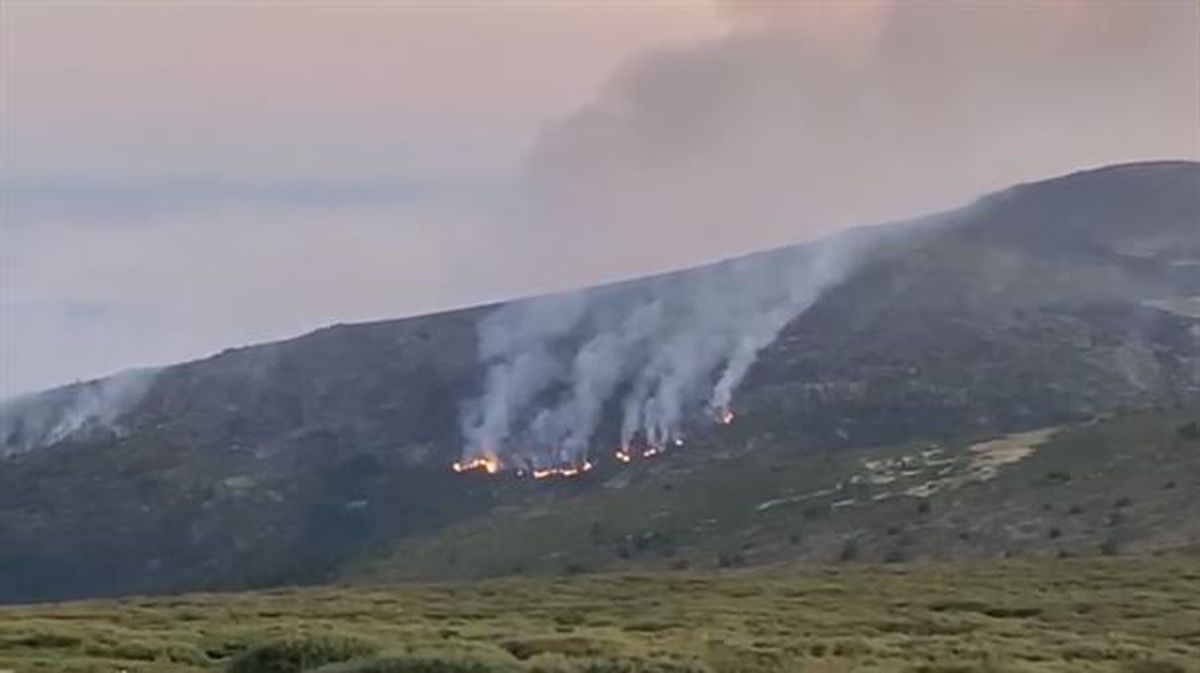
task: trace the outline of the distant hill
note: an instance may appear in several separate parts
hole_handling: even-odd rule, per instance
[[[1086,483],[1129,484],[1128,503],[1113,510],[1200,500],[1200,485],[1180,475],[1168,489],[1163,464],[1195,474],[1187,428],[1200,404],[1200,167],[1185,161],[1113,166],[1016,187],[944,216],[855,233],[873,239],[868,256],[764,349],[733,397],[733,426],[690,425],[684,451],[622,468],[603,450],[593,474],[549,486],[505,476],[456,475],[447,468],[461,449],[459,407],[483,385],[477,326],[494,306],[378,323],[334,326],[291,340],[239,349],[139,376],[81,384],[10,402],[0,421],[0,601],[316,581],[370,567],[405,576],[518,572],[526,561],[456,570],[428,555],[463,545],[460,534],[485,521],[503,523],[551,507],[560,526],[600,527],[605,565],[623,563],[598,504],[627,497],[630,508],[650,490],[674,489],[670,498],[712,499],[725,488],[764,491],[753,505],[802,495],[803,489],[766,478],[799,469],[814,486],[823,472],[863,476],[864,449],[900,457],[935,445],[958,456],[951,469],[971,469],[962,452],[980,440],[1142,410],[1141,421],[1109,420],[1095,443],[1117,442],[1095,454],[1075,449],[1039,474],[989,482],[987,488],[1007,488],[964,508],[966,515],[982,518],[984,508],[1027,498],[1070,509],[1076,502],[1042,493],[1066,473],[1071,484],[1099,470],[1116,469],[1130,480]],[[864,519],[820,528],[828,542],[749,553],[697,542],[695,564],[724,553],[729,564],[836,554],[974,556],[1023,549],[1070,553],[1103,545],[1108,539],[1047,514],[1032,531],[1006,525],[945,527],[956,542],[889,543]],[[1197,531],[1174,516],[1147,515],[1109,551],[1195,544]],[[743,266],[787,264],[810,248],[798,245],[736,261]],[[726,263],[676,273],[680,283],[700,282],[728,267]],[[746,541],[758,545],[790,539],[782,529]],[[1103,528],[1095,501],[1077,521]],[[897,506],[907,515],[925,499],[909,494]],[[599,434],[612,437],[618,419],[606,413]],[[944,508],[948,492],[935,494],[930,514]],[[1042,464],[1040,450],[1013,468]],[[569,569],[534,558],[539,571]],[[623,513],[616,525],[631,536],[634,532]],[[646,487],[612,488],[614,478]],[[752,465],[737,484],[739,460]],[[809,505],[767,507],[802,513]]]

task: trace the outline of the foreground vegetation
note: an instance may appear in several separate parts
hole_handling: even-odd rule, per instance
[[[318,588],[112,600],[4,608],[0,612],[0,671],[222,671],[256,673],[314,670],[333,672],[747,673],[806,671],[949,672],[994,671],[1108,671],[1126,673],[1194,672],[1200,659],[1200,560],[1192,554],[944,564],[875,564],[631,575],[600,575],[550,580],[517,579],[458,584]]]

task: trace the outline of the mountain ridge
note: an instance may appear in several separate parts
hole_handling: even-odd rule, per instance
[[[420,319],[433,319],[460,314],[486,311],[508,303],[532,300],[587,290],[627,284],[711,267],[812,243],[808,240],[793,242],[687,266],[625,278],[607,280],[546,293],[537,293],[509,298],[471,302],[432,311],[407,314],[389,318],[333,323],[296,334],[242,345],[225,347],[216,352],[160,366],[140,366],[120,370],[113,373],[20,393],[0,401],[9,402],[15,399],[46,394],[54,391],[85,386],[133,371],[151,371],[203,362],[248,349],[273,347],[312,337],[323,332],[376,326]],[[1055,177],[1022,182],[980,197],[971,204],[906,220],[885,223],[853,226],[827,236],[851,233],[937,220],[989,202],[1003,199],[1012,194],[1028,188],[1052,182],[1062,183],[1114,172],[1153,169],[1193,169],[1200,163],[1182,159],[1160,159],[1111,164],[1081,169]]]
[[[0,436],[11,454],[0,463],[0,600],[17,600],[320,580],[357,555],[486,514],[504,500],[509,481],[456,476],[448,468],[461,449],[460,407],[481,385],[478,324],[497,304],[421,316],[323,328],[297,338],[235,349],[160,370],[133,409],[36,451],[17,451],[13,428]],[[795,454],[993,435],[1083,421],[1123,408],[1192,407],[1200,397],[1196,320],[1169,308],[1200,295],[1194,265],[1200,258],[1200,163],[1153,162],[1101,168],[1011,188],[908,229],[861,229],[865,236],[896,234],[786,325],[753,365],[732,401],[739,420],[727,431],[701,420],[689,421],[687,451],[698,458],[756,446]],[[787,260],[796,245],[668,274],[683,277],[741,260]],[[597,487],[597,479],[561,484],[563,497]],[[613,438],[618,420],[608,410],[597,437]],[[593,454],[609,468],[613,459],[606,448]]]

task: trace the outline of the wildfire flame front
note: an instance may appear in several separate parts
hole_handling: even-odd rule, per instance
[[[592,470],[594,466],[591,462],[586,460],[582,463],[577,465],[560,466],[544,468],[535,468],[531,473],[534,479],[543,479],[554,476],[567,477],[573,477]]]
[[[494,457],[478,457],[465,462],[457,462],[453,463],[452,468],[454,472],[459,473],[474,471],[482,471],[488,474],[495,474],[499,472],[501,468],[500,461]]]

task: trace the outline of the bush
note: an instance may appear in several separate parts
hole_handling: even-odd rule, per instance
[[[1121,669],[1122,673],[1186,673],[1186,669],[1181,665],[1173,662],[1149,659],[1123,663]]]
[[[605,658],[578,662],[574,665],[579,673],[708,673],[709,668],[699,662],[689,661],[674,661],[657,659],[645,661],[622,659]]]
[[[317,668],[326,664],[341,662],[370,655],[378,651],[378,647],[371,642],[351,637],[335,635],[308,635],[287,638],[256,645],[235,658],[228,668],[229,673],[297,673]]]
[[[993,664],[986,662],[977,664],[925,664],[906,669],[906,673],[1006,673],[1008,669],[1000,668]]]
[[[571,657],[598,656],[612,651],[614,645],[608,642],[595,640],[578,636],[567,637],[541,637],[514,639],[502,643],[501,647],[517,659],[526,660],[540,654],[555,654]]]
[[[498,658],[487,658],[446,653],[448,654],[406,654],[388,655],[326,666],[317,669],[314,673],[516,673],[521,670],[515,662]]]
[[[46,630],[39,630],[9,641],[18,646],[33,648],[58,649],[73,648],[79,646],[83,640],[77,635]]]
[[[577,669],[573,663],[567,658],[558,654],[542,654],[534,657],[526,663],[526,667],[529,673],[576,673]]]
[[[732,568],[743,567],[747,565],[745,557],[739,552],[722,552],[718,554],[717,561],[717,567],[722,569],[727,568]]]
[[[1176,433],[1178,438],[1185,440],[1194,440],[1200,438],[1200,423],[1193,421],[1178,427]]]
[[[406,654],[384,655],[363,660],[334,664],[316,669],[312,673],[708,673],[707,667],[695,661],[674,661],[657,659],[597,658],[574,658],[555,653],[543,653],[530,658],[523,666],[514,661],[498,657],[446,653],[420,655]]]
[[[858,560],[861,555],[860,545],[856,539],[847,539],[839,552],[838,560],[842,562],[850,562]]]

